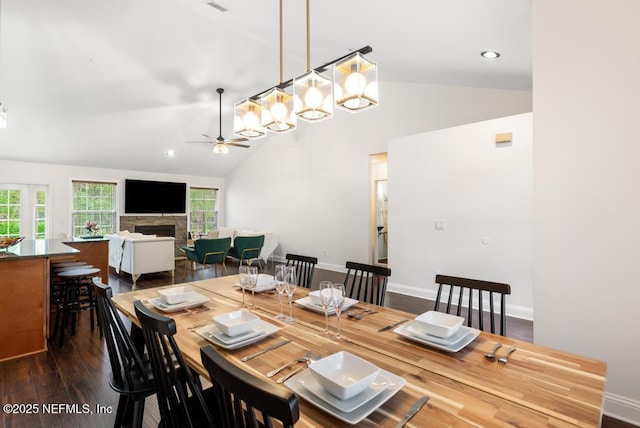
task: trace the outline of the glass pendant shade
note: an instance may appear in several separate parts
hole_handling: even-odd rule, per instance
[[[294,107],[294,97],[280,88],[276,87],[267,92],[261,99],[262,111],[262,126],[268,130],[277,133],[282,133],[290,131],[296,128],[297,122]]]
[[[2,106],[1,102],[0,105],[0,128],[6,128],[7,126],[7,124],[8,112],[6,107]]]
[[[329,118],[333,115],[333,84],[332,80],[312,70],[298,78],[294,79],[293,89],[294,95],[294,106],[296,114],[300,119],[313,122]]]
[[[241,136],[249,138],[257,138],[265,136],[266,131],[261,122],[262,110],[262,106],[258,103],[249,99],[242,100],[234,105],[234,133]]]
[[[227,154],[229,151],[228,147],[225,144],[221,143],[216,143],[213,149],[213,152],[216,154]]]
[[[378,105],[378,81],[377,64],[366,59],[358,51],[352,55],[339,62],[334,65],[334,94],[337,106],[348,111],[355,112],[374,107]]]

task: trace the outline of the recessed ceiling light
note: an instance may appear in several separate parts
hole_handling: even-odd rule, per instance
[[[167,156],[171,157],[175,155],[175,154],[174,150],[168,150],[166,153]]]
[[[483,51],[482,53],[481,51],[481,56],[488,59],[494,59],[500,57],[500,53],[499,53],[495,51]]]

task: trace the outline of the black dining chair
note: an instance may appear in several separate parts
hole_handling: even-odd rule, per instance
[[[318,262],[318,258],[307,256],[287,253],[285,257],[287,261],[286,266],[294,266],[296,270],[297,280],[297,285],[306,288],[311,288],[315,267]]]
[[[348,261],[346,265],[347,272],[345,276],[344,283],[345,289],[348,297],[367,303],[383,306],[384,303],[388,278],[391,274],[391,269],[383,266],[358,263]]]
[[[506,295],[511,295],[511,288],[509,284],[443,275],[438,274],[435,280],[438,285],[438,290],[433,310],[449,313],[454,313],[458,316],[462,316],[463,305],[467,304],[467,314],[466,318],[467,326],[477,325],[480,330],[484,330],[484,319],[488,316],[490,323],[490,332],[496,334],[496,316],[500,321],[500,335],[506,336]],[[488,312],[485,308],[483,296],[488,296],[489,302]],[[498,297],[500,302],[499,308],[494,304],[494,295]],[[477,307],[474,311],[474,296],[477,296]],[[457,305],[453,305],[453,297],[457,295]],[[446,304],[440,300],[446,300]],[[474,317],[477,322],[473,323]]]
[[[215,391],[221,418],[221,426],[238,428],[247,427],[271,427],[273,419],[279,421],[277,427],[281,425],[286,428],[292,428],[300,417],[297,396],[288,389],[253,375],[232,363],[212,347],[208,345],[201,348],[201,359],[211,378]]]
[[[160,426],[166,428],[181,427],[208,427],[219,426],[217,404],[213,387],[203,390],[198,378],[187,365],[174,338],[176,331],[176,325],[174,320],[159,314],[146,307],[141,301],[137,299],[134,303],[135,313],[141,325],[151,364],[161,419]]]
[[[111,376],[108,382],[112,389],[120,394],[114,426],[118,427],[131,425],[135,427],[142,427],[145,402],[146,397],[156,394],[152,379],[151,367],[147,358],[139,354],[120,317],[111,300],[112,296],[112,291],[110,287],[102,283],[101,278],[93,278],[93,288],[97,303],[98,324],[105,340],[111,366]],[[129,420],[132,415],[133,420]]]

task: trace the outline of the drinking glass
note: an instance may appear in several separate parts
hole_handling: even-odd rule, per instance
[[[285,291],[285,283],[286,265],[275,265],[275,273],[274,278],[276,289],[278,293],[280,306],[280,313],[274,318],[282,320],[287,319],[283,312],[283,295]]]
[[[242,290],[242,303],[239,307],[244,308],[248,306],[245,303],[245,289],[248,287],[249,283],[249,266],[245,266],[243,265],[239,267],[240,281],[240,286]]]
[[[248,286],[251,290],[252,294],[252,303],[250,306],[250,308],[254,309],[258,307],[255,303],[255,290],[257,286],[258,276],[258,268],[254,266],[248,266]]]
[[[343,284],[338,283],[334,283],[332,286],[332,302],[335,309],[336,314],[337,318],[337,326],[336,339],[340,339],[341,324],[341,314],[342,310],[345,300],[345,288]]]
[[[296,280],[296,271],[294,266],[287,266],[285,272],[285,292],[288,296],[289,312],[289,316],[286,321],[290,323],[295,323],[297,320],[293,318],[292,313],[292,300],[295,293],[297,287]]]
[[[321,281],[319,285],[319,293],[322,305],[324,309],[325,315],[325,328],[323,333],[326,335],[330,334],[329,326],[328,313],[329,308],[332,304],[332,281]]]

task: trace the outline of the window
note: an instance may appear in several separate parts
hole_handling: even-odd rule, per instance
[[[47,238],[48,233],[47,212],[47,186],[22,184],[0,184],[0,236],[5,237],[17,237],[21,236],[30,239],[42,239]]]
[[[21,236],[21,206],[22,192],[18,189],[0,189],[0,236],[5,237],[17,237]]]
[[[35,209],[34,218],[35,222],[34,226],[35,236],[36,239],[42,239],[46,238],[46,225],[47,203],[47,193],[43,190],[37,190],[35,193]]]
[[[72,229],[73,236],[78,236],[89,235],[93,233],[86,228],[87,222],[95,222],[97,225],[96,233],[101,234],[115,233],[116,217],[116,183],[73,181],[73,186]]]
[[[191,187],[189,190],[189,195],[190,231],[193,233],[206,233],[209,231],[217,229],[217,206],[216,202],[218,189],[212,188],[201,188]]]

